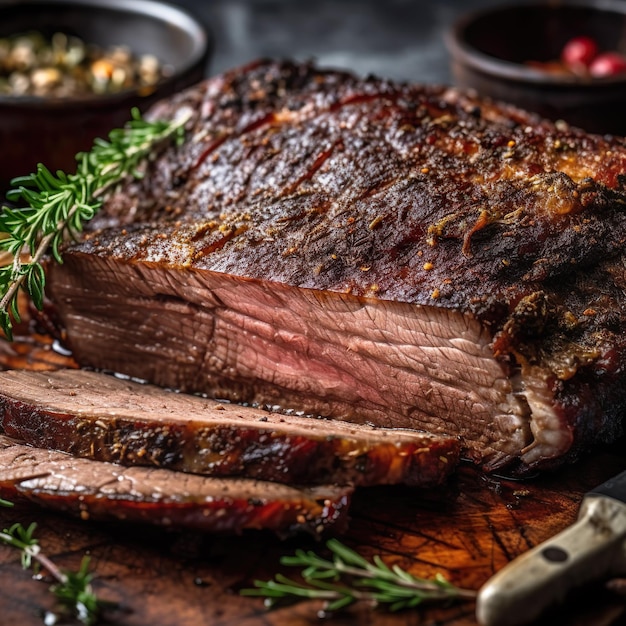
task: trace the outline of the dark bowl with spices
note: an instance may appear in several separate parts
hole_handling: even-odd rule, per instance
[[[212,46],[212,37],[206,25],[185,9],[155,0],[29,0],[17,2],[0,3],[0,164],[0,190],[3,194],[9,187],[11,178],[31,173],[40,162],[52,170],[75,171],[75,153],[89,149],[95,137],[106,138],[110,130],[122,126],[131,116],[131,109],[136,107],[143,111],[156,101],[194,84],[207,76]]]
[[[457,86],[476,89],[480,94],[511,103],[554,120],[562,120],[591,132],[626,135],[626,3],[621,0],[561,0],[554,2],[505,3],[461,16],[447,33],[446,41],[450,56],[452,74]]]

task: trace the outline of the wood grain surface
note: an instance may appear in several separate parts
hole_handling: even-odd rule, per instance
[[[261,599],[240,597],[238,591],[258,578],[267,579],[277,572],[294,573],[279,565],[280,557],[302,547],[324,551],[324,544],[307,537],[284,539],[259,531],[228,537],[124,524],[87,522],[46,511],[24,502],[11,509],[0,508],[0,525],[3,529],[14,522],[37,522],[41,547],[62,568],[77,569],[86,553],[96,574],[94,586],[101,597],[119,602],[119,609],[108,614],[106,623],[127,626],[246,626],[256,624],[299,626],[320,624],[476,626],[473,602],[389,614],[381,610],[360,606],[340,615],[317,617],[322,604],[304,603],[266,612]],[[476,589],[508,561],[574,522],[583,493],[626,467],[623,440],[557,472],[521,482],[501,477],[486,477],[469,465],[462,465],[447,484],[436,490],[382,487],[357,490],[353,503],[349,530],[341,539],[367,557],[378,553],[390,564],[396,563],[418,576],[431,576],[439,571],[456,585]],[[48,590],[50,581],[33,579],[32,573],[22,570],[16,550],[0,545],[0,625],[40,626],[47,611],[55,611],[54,600]],[[626,597],[599,582],[576,593],[537,623],[548,624],[597,626],[624,623],[626,619]],[[29,336],[12,344],[0,343],[0,367],[50,369],[71,365],[71,360],[55,352],[46,338]]]

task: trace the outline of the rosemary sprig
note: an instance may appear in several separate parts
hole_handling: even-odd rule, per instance
[[[3,207],[0,216],[0,248],[10,255],[11,261],[0,269],[0,326],[8,340],[12,339],[13,321],[20,322],[17,293],[20,287],[27,293],[37,308],[42,309],[45,283],[45,276],[41,261],[49,250],[57,262],[62,262],[59,246],[68,237],[75,237],[82,229],[84,223],[92,218],[101,207],[106,196],[124,180],[142,177],[141,163],[159,146],[173,138],[178,142],[182,140],[184,124],[189,120],[190,112],[172,121],[145,121],[137,109],[133,109],[132,118],[125,127],[111,131],[108,140],[96,139],[91,151],[77,154],[77,172],[69,175],[59,171],[54,175],[44,164],[39,164],[35,173],[14,179],[6,198],[12,203],[23,204],[19,208]]]
[[[22,568],[27,569],[32,568],[36,573],[42,567],[57,581],[51,586],[51,590],[62,607],[84,624],[89,626],[96,623],[105,609],[114,608],[117,604],[102,600],[97,597],[91,586],[93,574],[89,573],[89,557],[83,558],[78,572],[62,571],[42,552],[38,541],[34,536],[37,524],[33,523],[26,527],[18,522],[0,532],[0,542],[20,550]],[[13,503],[0,498],[0,506],[7,507],[12,507]]]
[[[269,609],[282,601],[314,599],[324,600],[326,611],[336,611],[358,602],[368,602],[375,606],[385,605],[392,611],[416,607],[424,602],[448,602],[461,599],[473,599],[477,596],[475,591],[458,588],[447,581],[441,574],[431,579],[418,578],[396,565],[388,567],[379,556],[374,556],[371,563],[336,539],[330,539],[326,545],[333,555],[332,560],[324,559],[311,551],[297,550],[295,555],[281,558],[280,564],[305,568],[300,572],[304,585],[279,573],[270,581],[254,581],[255,588],[241,590],[241,595],[265,597],[265,604]]]

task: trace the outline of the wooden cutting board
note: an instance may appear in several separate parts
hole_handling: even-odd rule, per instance
[[[110,614],[110,623],[122,626],[171,626],[226,625],[309,626],[317,622],[321,604],[305,603],[267,612],[261,599],[240,597],[237,591],[252,584],[253,579],[267,579],[280,570],[290,575],[289,569],[280,566],[279,558],[301,547],[323,551],[324,545],[305,536],[286,540],[261,532],[228,537],[121,524],[87,522],[46,511],[26,503],[11,509],[0,508],[0,524],[3,529],[15,521],[38,524],[37,535],[43,550],[61,567],[76,570],[87,553],[97,577],[93,585],[100,596],[120,603],[120,610]],[[416,575],[430,577],[439,571],[455,584],[475,590],[508,561],[574,522],[583,493],[625,468],[624,440],[557,472],[521,482],[501,477],[486,477],[472,467],[463,464],[444,488],[428,491],[396,487],[362,489],[355,494],[349,530],[341,540],[367,557],[379,553],[389,565],[396,563]],[[54,601],[48,590],[49,581],[34,580],[30,572],[22,570],[16,550],[0,545],[0,624],[40,626],[46,611],[54,611]],[[368,607],[354,608],[345,614],[327,617],[321,624],[476,626],[473,601],[446,607],[432,607],[392,614]],[[537,624],[604,626],[626,620],[626,598],[598,583],[581,591]],[[55,351],[45,337],[27,336],[12,344],[0,343],[0,368],[50,369],[76,365]]]

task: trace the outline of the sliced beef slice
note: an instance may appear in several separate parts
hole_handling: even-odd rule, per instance
[[[0,428],[7,434],[35,446],[68,452],[72,455],[127,465],[145,465],[215,476],[240,476],[296,484],[334,483],[361,485],[400,483],[423,486],[441,483],[455,467],[459,456],[459,442],[453,438],[403,430],[384,429],[332,420],[279,415],[265,411],[168,391],[154,386],[116,378],[107,374],[78,370],[35,372],[17,371],[0,372]]]
[[[401,84],[322,70],[308,64],[260,62],[213,78],[157,106],[150,115],[169,119],[184,111],[192,112],[184,144],[170,147],[148,165],[144,180],[126,185],[108,202],[82,241],[65,247],[64,262],[47,268],[49,292],[61,334],[80,364],[142,378],[159,385],[255,405],[387,427],[413,428],[462,437],[465,452],[490,471],[507,465],[520,471],[551,467],[575,458],[591,445],[619,436],[626,399],[626,278],[624,252],[626,237],[626,147],[623,139],[596,137],[454,89]]]
[[[147,523],[170,527],[193,528],[211,532],[236,533],[248,529],[265,529],[283,533],[309,532],[318,535],[331,527],[338,531],[345,529],[351,494],[351,487],[325,486],[298,488],[276,483],[243,479],[212,478],[167,470],[141,467],[126,468],[115,464],[72,457],[64,453],[30,447],[0,434],[0,494],[8,499],[25,498],[47,507],[80,515],[84,519],[113,520]]]

